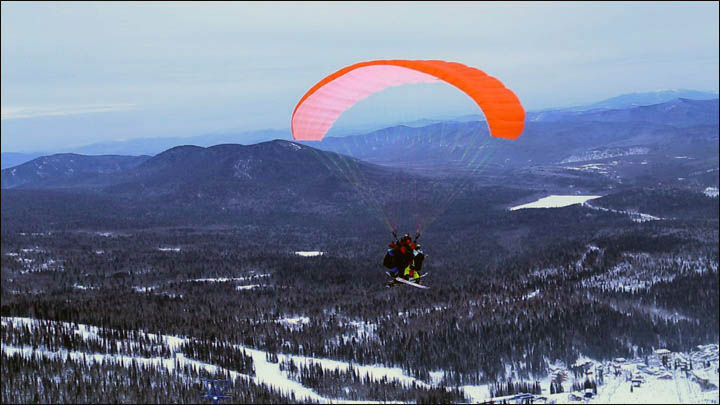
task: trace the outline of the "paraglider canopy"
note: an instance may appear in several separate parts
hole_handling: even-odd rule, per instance
[[[486,74],[482,71],[459,63],[436,60],[379,60],[358,63],[344,68],[326,77],[312,87],[300,100],[294,110],[291,125],[294,140],[321,140],[341,114],[359,101],[388,87],[412,83],[430,83],[442,81],[452,85],[465,93],[476,102],[486,117],[491,136],[512,139],[518,138],[524,129],[525,112],[517,96],[497,79]]]

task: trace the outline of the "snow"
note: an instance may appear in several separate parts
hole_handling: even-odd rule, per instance
[[[599,195],[595,196],[595,195],[584,196],[580,195],[552,195],[541,198],[536,201],[529,203],[516,206],[510,208],[511,211],[530,208],[556,208],[579,204],[584,204],[586,201],[602,197]]]
[[[466,395],[466,396],[470,401],[470,403],[483,403],[487,401],[490,397],[490,392],[489,385],[466,385],[461,387]]]
[[[257,288],[262,287],[258,284],[254,284],[250,285],[246,285],[236,286],[236,290],[248,290]]]
[[[284,318],[275,321],[291,329],[301,329],[303,325],[310,323],[310,318],[305,316],[300,316],[296,317],[292,317]]]
[[[144,293],[152,291],[158,288],[156,287],[158,286],[135,286],[131,288],[133,289],[133,290],[140,293]]]
[[[633,222],[639,223],[656,220],[662,220],[666,218],[653,216],[653,215],[633,211],[619,210],[608,208],[598,206],[588,203],[583,205],[588,208],[593,210],[597,210],[606,212],[610,212],[624,215],[628,215]]]
[[[603,174],[607,174],[606,164],[594,163],[596,164],[587,164],[577,167],[567,166],[569,167],[562,167],[569,170],[583,171],[592,172],[597,172]]]
[[[317,251],[296,251],[295,254],[300,256],[307,257],[321,256],[325,254],[325,252]]]
[[[717,198],[719,194],[719,191],[717,187],[708,187],[702,192],[707,196],[713,198]]]
[[[355,336],[360,340],[372,339],[376,337],[377,323],[358,321],[351,321],[347,323],[355,329]],[[347,336],[343,336],[344,338],[348,338]]]
[[[524,296],[525,299],[531,299],[537,295],[540,291],[541,290],[537,289],[529,293]]]
[[[573,155],[561,161],[560,163],[570,163],[586,161],[598,160],[616,157],[648,154],[650,150],[644,147],[632,147],[625,149],[618,148],[610,149],[602,149],[592,150],[579,155]]]
[[[170,251],[177,252],[178,252],[182,249],[179,247],[159,247],[158,250],[166,252]]]
[[[254,275],[246,277],[231,277],[233,278],[227,277],[209,278],[189,279],[185,280],[185,282],[218,282],[241,281],[245,281],[268,277],[271,275],[266,273],[264,274]]]

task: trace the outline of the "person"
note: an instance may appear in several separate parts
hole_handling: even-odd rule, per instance
[[[413,257],[406,269],[405,268],[404,277],[406,279],[411,279],[415,282],[420,282],[420,272],[424,258],[425,257],[420,244],[412,243],[411,242],[410,247],[412,250]]]
[[[409,265],[412,260],[411,250],[409,244],[410,237],[407,234],[398,240],[391,242],[388,247],[383,263],[386,267],[391,270],[387,273],[392,277],[399,277],[403,275],[403,270]]]
[[[401,239],[391,242],[388,246],[385,257],[383,261],[384,266],[391,270],[386,273],[391,277],[401,277],[407,279],[413,279],[417,280],[420,276],[419,272],[422,266],[424,255],[420,246],[413,241],[409,234],[405,234]]]

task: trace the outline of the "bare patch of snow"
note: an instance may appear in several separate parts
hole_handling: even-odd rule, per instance
[[[276,321],[276,322],[281,324],[291,329],[301,329],[302,327],[310,322],[310,318],[305,316],[299,316],[295,317],[289,317],[280,319]]]
[[[570,163],[586,161],[598,160],[616,157],[636,155],[641,155],[649,153],[649,148],[643,147],[632,147],[628,148],[612,148],[592,150],[579,155],[573,155],[561,161],[560,163]]]
[[[157,286],[136,286],[132,287],[132,289],[137,292],[142,293],[148,292],[157,289]]]
[[[295,254],[300,256],[307,257],[321,256],[325,254],[325,252],[317,251],[296,251]]]
[[[236,286],[236,290],[248,290],[257,288],[262,287],[258,284],[254,284],[250,285],[246,285]]]
[[[708,187],[702,192],[707,196],[713,198],[718,198],[719,192],[719,191],[717,187]]]

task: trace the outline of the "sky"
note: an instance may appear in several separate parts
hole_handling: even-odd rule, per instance
[[[527,110],[585,104],[625,93],[681,88],[718,92],[718,2],[561,2],[359,3],[313,3],[73,2],[1,2],[1,64],[2,152],[61,150],[102,141],[289,128],[293,108],[306,91],[325,76],[347,65],[373,59],[438,59],[461,62],[495,76],[516,93]],[[361,101],[338,119],[337,126],[362,126],[370,122],[397,122],[480,113],[474,103],[460,91],[446,84],[420,84],[391,88]]]

